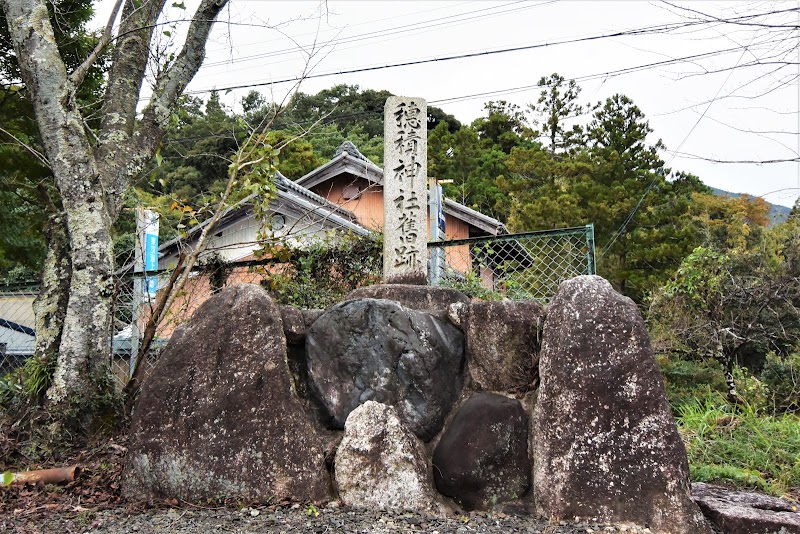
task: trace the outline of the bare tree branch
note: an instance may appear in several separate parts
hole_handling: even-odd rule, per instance
[[[15,144],[21,147],[29,152],[41,163],[46,167],[50,168],[51,166],[45,155],[38,151],[28,144],[22,141],[17,137],[10,132],[1,127],[0,128],[0,132],[4,133],[15,141],[14,145]]]
[[[120,8],[122,4],[123,0],[116,0],[115,4],[106,26],[102,34],[98,43],[94,49],[79,67],[76,68],[70,76],[75,86],[79,87],[89,70],[111,41],[114,22],[115,22]]]

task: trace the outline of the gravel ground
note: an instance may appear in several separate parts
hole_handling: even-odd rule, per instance
[[[241,510],[226,508],[155,508],[137,511],[121,508],[94,510],[78,507],[70,512],[16,510],[8,511],[0,516],[0,532],[12,532],[21,534],[68,533],[244,533],[263,532],[286,533],[392,533],[421,532],[433,534],[456,533],[512,533],[516,532],[558,534],[597,533],[601,532],[638,534],[649,533],[649,529],[621,526],[612,526],[593,523],[550,524],[522,516],[477,513],[453,518],[434,518],[414,514],[358,511],[332,507],[317,510],[296,505],[286,508],[245,508]]]

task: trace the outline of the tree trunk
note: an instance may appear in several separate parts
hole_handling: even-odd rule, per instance
[[[45,229],[45,238],[48,248],[41,275],[39,292],[34,302],[36,341],[34,357],[47,362],[56,360],[61,339],[61,335],[69,294],[69,283],[71,271],[68,236],[63,214],[50,214]]]
[[[110,233],[111,222],[106,208],[99,174],[75,98],[75,89],[69,78],[57,47],[45,4],[41,1],[19,0],[1,0],[20,64],[21,72],[33,104],[39,129],[61,198],[69,244],[70,261],[69,292],[63,319],[56,370],[47,397],[55,415],[84,413],[88,416],[93,410],[84,410],[98,389],[110,342],[110,303],[113,262]],[[48,304],[58,303],[58,299],[47,298]],[[46,342],[52,350],[55,337]]]
[[[111,225],[121,206],[121,199],[132,178],[153,156],[168,123],[171,109],[203,62],[205,44],[213,23],[228,0],[202,0],[190,23],[183,49],[157,76],[150,102],[137,121],[136,111],[147,63],[151,56],[151,36],[166,0],[126,0],[103,105],[103,120],[93,148],[85,129],[85,124],[75,98],[77,77],[69,76],[56,42],[45,0],[0,0],[9,28],[24,85],[32,103],[42,141],[61,199],[68,246],[52,251],[37,308],[42,337],[37,346],[37,353],[48,358],[58,349],[56,369],[46,396],[50,414],[68,425],[63,429],[80,438],[101,406],[111,385],[107,371],[111,339],[111,300],[113,293],[113,263]],[[58,260],[64,250],[69,251],[69,263]],[[68,279],[68,294],[64,299],[63,284]],[[51,245],[59,241],[55,233]]]
[[[70,235],[72,272],[69,285],[70,289],[62,331],[56,370],[51,387],[47,394],[49,402],[82,405],[87,399],[85,393],[99,391],[97,386],[104,381],[110,349],[111,335],[111,319],[110,300],[113,293],[113,259],[109,229],[111,224],[102,201],[81,202],[80,196],[92,201],[92,194],[83,187],[73,188],[60,186],[67,219],[67,227]],[[91,180],[84,180],[83,185],[91,187]],[[99,181],[93,185],[99,189]]]

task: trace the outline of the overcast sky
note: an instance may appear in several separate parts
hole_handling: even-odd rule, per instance
[[[482,114],[484,102],[503,99],[524,107],[538,98],[537,80],[554,72],[579,81],[582,100],[595,103],[619,92],[629,96],[644,111],[654,132],[651,142],[662,139],[668,150],[662,154],[671,169],[692,172],[713,187],[761,196],[774,203],[791,206],[800,193],[800,112],[799,2],[676,2],[674,6],[661,2],[630,1],[620,2],[560,0],[512,1],[361,1],[293,2],[232,0],[209,44],[206,63],[188,89],[206,98],[208,89],[276,82],[297,77],[305,70],[312,76],[358,69],[524,47],[528,49],[306,79],[300,89],[309,94],[340,83],[424,98],[467,124]],[[252,88],[280,100],[293,86],[288,82],[231,90],[224,99],[233,106]],[[700,15],[690,9],[738,23],[694,24]],[[745,161],[789,160],[781,163],[716,163],[708,160]],[[672,24],[672,31],[656,33],[653,29]],[[767,17],[747,17],[756,13],[779,12]],[[603,36],[647,29],[635,35]],[[170,15],[178,18],[181,10],[171,10]]]

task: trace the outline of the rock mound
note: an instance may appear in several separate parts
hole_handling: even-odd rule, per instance
[[[477,393],[472,396],[460,407],[444,432],[433,454],[434,480],[438,491],[452,498],[467,510],[488,510],[500,503],[521,498],[529,491],[531,483],[531,464],[528,453],[528,417],[518,400],[491,393]]]
[[[788,534],[800,534],[800,513],[798,506],[781,499],[755,493],[734,491],[704,483],[696,483],[691,485],[694,499],[715,527],[727,534],[761,534],[767,532],[782,532]]]
[[[392,300],[407,308],[415,310],[432,312],[447,310],[450,305],[456,303],[468,304],[470,300],[467,296],[455,289],[435,286],[400,284],[382,284],[357,288],[347,295],[344,300],[355,300],[367,298]]]
[[[539,336],[540,323],[544,321],[545,312],[542,306],[534,301],[507,301],[485,302],[476,301],[471,303],[466,315],[465,328],[467,343],[467,351],[468,371],[474,387],[479,390],[505,392],[515,394],[523,394],[536,388],[538,384]]]
[[[372,401],[368,401],[351,412],[346,421],[344,437],[337,451],[335,461],[335,478],[341,500],[347,505],[357,508],[373,508],[383,510],[405,510],[430,513],[440,510],[432,483],[430,471],[423,444],[403,426],[394,408]]]

